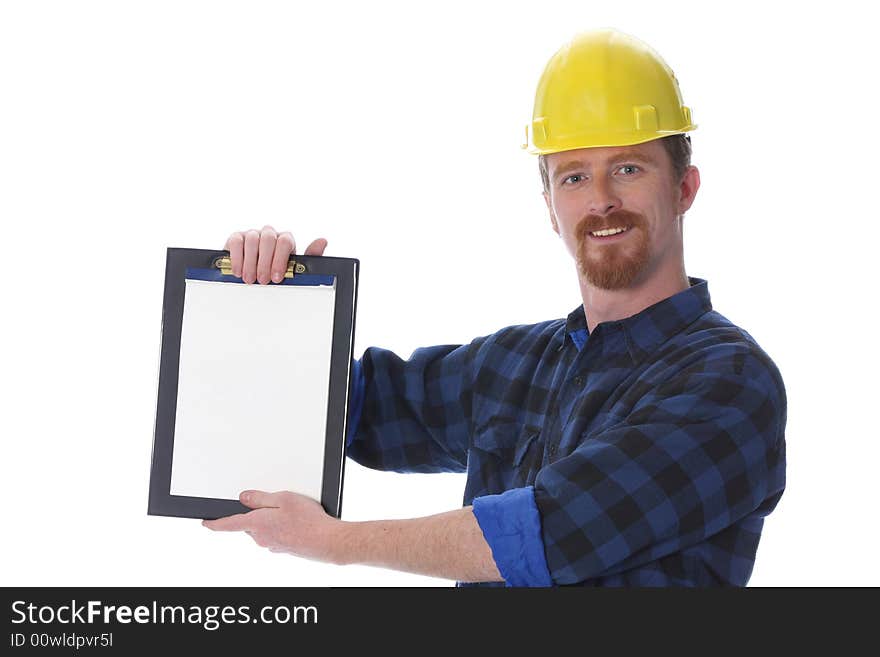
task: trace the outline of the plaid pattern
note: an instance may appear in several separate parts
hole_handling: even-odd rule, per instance
[[[417,348],[407,361],[378,346],[367,348],[357,365],[361,399],[347,455],[367,467],[404,472],[468,472],[463,505],[472,505],[507,584],[610,586],[676,586],[745,585],[750,577],[765,516],[775,508],[785,488],[786,393],[778,368],[749,334],[712,309],[706,280],[690,277],[690,287],[625,319],[600,324],[588,335],[582,304],[563,319],[507,327],[466,344]]]

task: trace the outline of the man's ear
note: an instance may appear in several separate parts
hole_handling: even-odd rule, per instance
[[[548,209],[551,221],[552,226],[554,231],[559,235],[559,229],[555,214],[553,210],[552,205],[549,194],[544,190],[543,196]]]
[[[679,185],[678,215],[681,216],[690,208],[693,203],[698,190],[700,186],[700,176],[698,168],[690,164],[687,169]]]

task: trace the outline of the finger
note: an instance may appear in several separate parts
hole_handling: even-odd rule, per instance
[[[237,514],[220,518],[213,520],[203,520],[202,525],[215,531],[245,531],[251,528],[251,520],[247,514]]]
[[[272,280],[277,283],[281,281],[287,269],[290,254],[295,252],[295,240],[290,232],[284,232],[278,235],[275,247],[275,252],[271,267],[272,275]]]
[[[303,255],[312,255],[319,256],[323,255],[325,249],[327,245],[327,240],[323,238],[318,238],[311,243],[306,249]]]
[[[241,271],[243,258],[244,240],[244,235],[240,232],[234,232],[228,239],[224,249],[229,251],[230,255],[232,271],[233,275],[237,277],[241,277]]]
[[[272,493],[256,490],[246,490],[241,493],[239,498],[242,504],[252,509],[265,508],[276,508],[280,507],[280,500],[279,493]]]
[[[259,249],[257,269],[257,278],[260,284],[264,285],[270,283],[270,270],[272,263],[277,237],[277,233],[272,227],[267,225],[262,229],[259,244]]]
[[[260,233],[255,230],[250,230],[245,233],[244,240],[244,255],[242,273],[242,278],[245,283],[251,284],[256,281],[256,274],[260,237]]]

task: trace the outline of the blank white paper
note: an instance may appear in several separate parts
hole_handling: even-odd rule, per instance
[[[186,279],[170,494],[236,500],[242,490],[255,489],[269,491],[292,490],[320,502],[322,485],[335,296],[335,285],[248,285]]]

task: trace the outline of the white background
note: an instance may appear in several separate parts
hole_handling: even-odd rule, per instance
[[[876,25],[856,3],[534,2],[355,3],[231,2],[27,2],[0,3],[0,202],[2,269],[2,515],[0,581],[4,585],[452,585],[447,581],[364,567],[334,567],[267,552],[241,533],[212,533],[194,520],[146,516],[166,247],[222,248],[229,232],[268,224],[295,232],[301,250],[317,236],[329,239],[327,254],[362,260],[354,355],[375,344],[408,356],[417,346],[465,342],[508,325],[563,317],[580,302],[573,263],[549,225],[535,158],[519,148],[538,78],[548,57],[578,29],[612,26],[640,37],[659,51],[675,71],[696,123],[693,160],[702,173],[702,188],[684,223],[687,274],[707,279],[715,308],[750,332],[779,365],[788,390],[788,488],[765,527],[750,585],[879,585],[876,290],[878,113]],[[348,461],[342,515],[347,520],[413,517],[461,506],[463,475],[401,475],[369,471]]]

